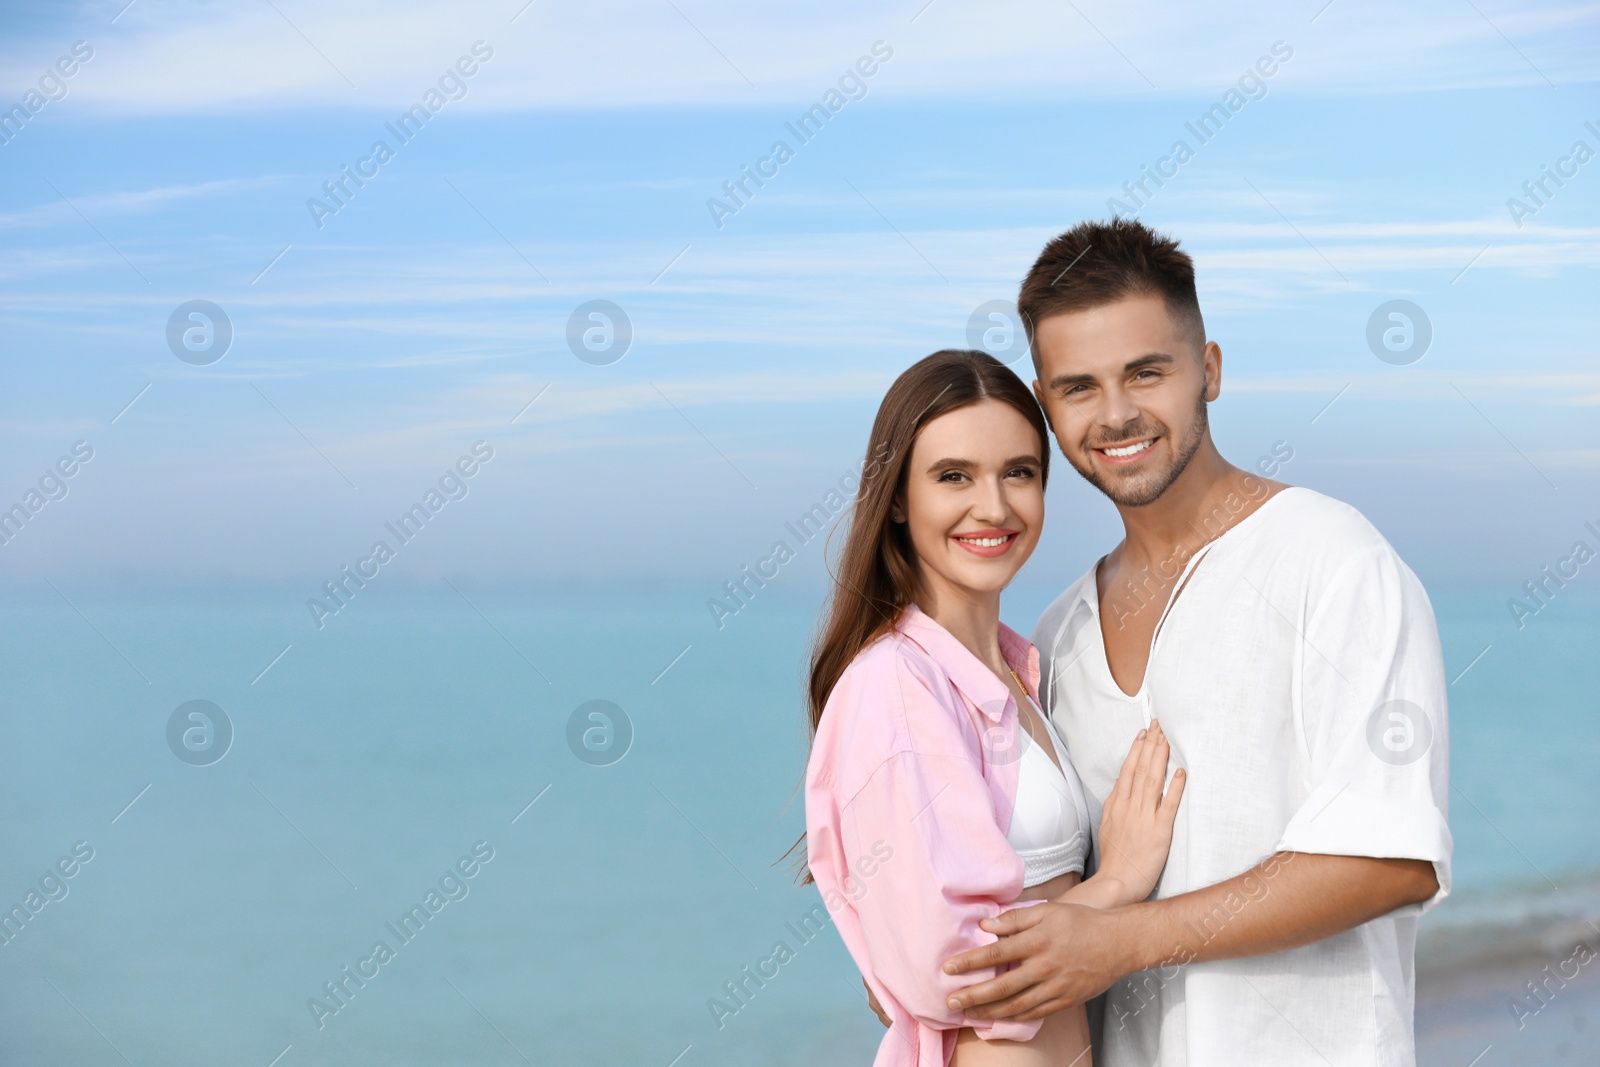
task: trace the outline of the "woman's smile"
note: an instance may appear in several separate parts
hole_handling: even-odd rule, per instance
[[[952,535],[952,540],[971,553],[986,558],[996,558],[1006,555],[1017,541],[1020,531],[1014,530],[990,530],[959,533]]]

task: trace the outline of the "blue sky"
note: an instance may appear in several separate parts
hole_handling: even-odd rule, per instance
[[[22,581],[322,580],[357,556],[479,439],[496,453],[402,562],[405,579],[719,581],[735,575],[858,461],[875,403],[897,371],[937,347],[963,346],[974,308],[1008,298],[1044,240],[1107,204],[1183,138],[1195,153],[1137,212],[1194,254],[1209,333],[1225,350],[1225,385],[1212,419],[1225,453],[1244,466],[1285,441],[1295,454],[1280,477],[1342,496],[1367,512],[1427,580],[1515,589],[1600,520],[1600,378],[1593,314],[1600,239],[1600,159],[1574,162],[1576,141],[1600,153],[1600,10],[1589,4],[1237,4],[1225,15],[1176,4],[720,4],[691,0],[611,4],[188,4],[9,5],[0,17],[0,108],[18,103],[79,40],[94,51],[0,150],[1,507],[17,502],[80,439],[95,455],[0,553],[0,574]],[[1048,534],[1032,569],[1045,584],[1068,580],[1116,539],[1114,513],[1063,466],[1052,491]],[[194,367],[167,348],[168,316],[194,298],[219,304],[235,333],[224,359]],[[593,299],[621,305],[634,331],[626,356],[605,366],[579,360],[566,342],[573,309]],[[1422,307],[1434,336],[1422,359],[1397,366],[1376,358],[1365,337],[1374,308],[1398,298]],[[386,129],[478,43],[491,52],[406,144]],[[879,43],[886,58],[807,144],[786,130]],[[720,227],[706,204],[782,138],[794,155]],[[1187,129],[1275,47],[1288,54],[1204,145]],[[381,140],[394,152],[320,227],[306,203]],[[1557,165],[1576,171],[1518,220],[1506,202]]]

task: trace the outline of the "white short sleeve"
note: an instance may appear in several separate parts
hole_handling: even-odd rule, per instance
[[[1309,590],[1299,672],[1298,724],[1311,778],[1309,795],[1287,824],[1278,847],[1283,851],[1429,860],[1434,866],[1440,890],[1428,901],[1397,914],[1419,914],[1449,893],[1452,843],[1448,825],[1448,720],[1442,656],[1433,611],[1419,580],[1374,530],[1372,543],[1364,544]]]

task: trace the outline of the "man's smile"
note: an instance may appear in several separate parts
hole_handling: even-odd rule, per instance
[[[1092,450],[1109,463],[1118,464],[1133,462],[1150,450],[1159,439],[1158,435],[1111,447],[1094,447]]]

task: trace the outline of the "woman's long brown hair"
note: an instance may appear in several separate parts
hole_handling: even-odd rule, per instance
[[[831,573],[833,580],[811,660],[808,689],[809,734],[814,740],[829,695],[852,660],[873,641],[892,630],[915,595],[918,577],[917,562],[906,525],[891,521],[892,506],[905,487],[907,466],[916,437],[924,425],[946,413],[990,398],[1008,404],[1024,416],[1040,435],[1041,486],[1048,479],[1049,449],[1048,426],[1031,391],[1016,374],[990,355],[979,351],[943,350],[922,359],[903,372],[889,388],[876,415],[844,543]],[[789,853],[798,851],[802,885],[813,880],[804,865],[804,834]]]

